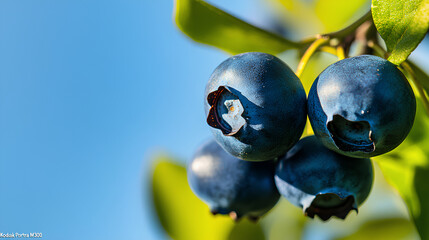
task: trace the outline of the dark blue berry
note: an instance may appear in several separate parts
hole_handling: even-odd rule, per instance
[[[410,85],[405,77],[395,65],[384,59],[369,55],[363,55],[342,60],[331,65],[320,74],[311,87],[308,99],[308,115],[315,134],[323,143],[328,148],[342,154],[353,157],[370,157],[382,154],[392,150],[404,140],[413,125],[416,109],[416,100]]]
[[[196,153],[192,160],[188,163],[187,170],[188,181],[191,188],[198,197],[208,204],[212,213],[217,214],[229,214],[233,219],[237,220],[242,217],[246,216],[253,220],[258,218],[270,210],[277,202],[280,196],[276,188],[274,181],[274,177],[275,165],[274,161],[254,162],[244,161],[234,157],[225,152],[213,139],[203,145]]]
[[[331,216],[335,216],[344,219],[351,210],[357,210],[357,207],[362,204],[369,194],[373,183],[373,168],[370,159],[364,158],[353,158],[342,155],[328,149],[314,136],[310,136],[302,139],[283,157],[279,161],[276,169],[275,180],[279,192],[292,203],[297,206],[302,207],[306,215],[312,218],[317,215],[323,220],[328,220]]]
[[[206,88],[205,108],[207,116],[207,122],[212,128],[216,141],[229,153],[238,158],[251,161],[263,161],[272,159],[282,155],[298,141],[304,128],[306,120],[306,95],[300,80],[287,65],[275,56],[263,53],[252,52],[238,55],[229,58],[219,65],[212,74]]]

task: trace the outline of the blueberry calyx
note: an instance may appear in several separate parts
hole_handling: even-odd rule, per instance
[[[367,153],[375,152],[375,144],[372,138],[372,131],[370,125],[367,121],[351,121],[346,119],[340,115],[335,114],[332,120],[327,122],[326,126],[337,148],[343,151],[350,152],[355,152],[359,151]]]
[[[228,88],[224,86],[220,86],[217,90],[212,92],[208,94],[207,99],[210,109],[207,118],[207,122],[211,127],[216,128],[221,130],[223,134],[227,136],[231,136],[237,133],[245,124],[245,120],[242,116],[244,109],[240,101],[237,96],[232,93]]]
[[[349,196],[342,197],[334,193],[327,192],[329,193],[320,193],[315,196],[311,203],[308,207],[305,206],[303,207],[305,215],[313,219],[315,215],[319,216],[323,221],[327,221],[330,217],[335,216],[341,219],[345,219],[348,214],[351,210],[355,210],[357,214],[358,211],[355,199],[352,195],[347,195]]]

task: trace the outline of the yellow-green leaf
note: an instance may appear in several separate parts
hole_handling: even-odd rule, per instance
[[[413,128],[404,142],[397,148],[391,152],[374,158],[379,164],[385,177],[399,192],[401,196],[405,201],[419,233],[422,239],[429,239],[429,230],[428,226],[429,218],[429,185],[427,184],[429,181],[429,119],[426,114],[421,100],[417,98],[417,113]]]
[[[427,32],[429,27],[429,0],[372,0],[372,13],[374,22],[377,29],[386,44],[388,50],[391,54],[388,59],[391,62],[398,65],[407,59],[410,54],[418,45],[422,40]]]
[[[293,205],[287,200],[283,197],[281,198],[273,210],[266,216],[261,220],[261,224],[266,231],[269,240],[299,239],[302,239],[305,234],[305,228],[308,221],[312,221],[305,217],[302,209]]]
[[[415,64],[410,61],[407,61],[410,66],[412,69],[414,73],[415,79],[416,77],[416,81],[418,81],[429,94],[429,75],[427,74],[420,68]]]
[[[228,240],[265,240],[265,236],[262,227],[258,224],[253,223],[246,219],[244,219],[239,223],[241,224],[236,224],[230,233]]]
[[[297,48],[302,45],[284,38],[278,35],[254,26],[231,15],[201,0],[176,0],[175,5],[175,21],[180,30],[194,40],[194,41],[214,46],[232,54],[255,51],[276,54],[292,48]]]
[[[360,227],[358,231],[348,236],[337,239],[340,240],[360,240],[362,239],[369,240],[373,239],[374,240],[384,239],[395,240],[412,239],[414,232],[413,230],[414,228],[411,222],[405,219],[401,218],[392,218],[388,219],[380,219],[369,221]]]
[[[356,14],[362,11],[358,11],[360,10],[368,11],[370,6],[370,0],[355,0],[351,1],[337,0],[317,0],[316,3],[316,14],[324,26],[325,27],[324,31],[329,32],[336,31],[350,23],[350,21],[358,19],[360,16]]]

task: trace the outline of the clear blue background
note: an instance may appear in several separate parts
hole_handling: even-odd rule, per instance
[[[163,151],[182,160],[189,158],[196,147],[210,135],[203,113],[203,89],[211,71],[228,56],[215,49],[193,43],[176,28],[172,20],[173,0],[154,1],[142,0],[115,1],[111,0],[97,1],[72,0],[68,1],[46,0],[2,0],[0,4],[0,233],[19,233],[42,232],[45,239],[158,239],[164,236],[153,216],[148,191],[152,157]],[[243,15],[255,7],[242,1],[229,2],[218,1]]]
[[[165,237],[153,216],[148,193],[152,157],[164,152],[183,160],[188,159],[196,147],[211,134],[205,122],[202,106],[204,85],[212,71],[227,55],[213,48],[195,44],[177,30],[172,21],[173,0],[152,1],[146,0],[63,1],[49,0],[1,0],[0,5],[0,233],[19,233],[42,232],[45,239],[159,239]],[[252,23],[264,22],[258,1],[235,1],[219,0],[214,2]]]

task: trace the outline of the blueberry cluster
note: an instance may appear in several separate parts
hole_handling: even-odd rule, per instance
[[[205,107],[208,124],[211,128],[214,138],[199,149],[188,165],[188,181],[194,193],[209,205],[213,214],[228,214],[234,219],[245,217],[255,220],[270,210],[278,201],[280,194],[297,206],[303,208],[304,214],[312,218],[317,215],[324,221],[333,216],[344,219],[351,210],[356,210],[364,202],[371,190],[373,179],[373,167],[369,158],[393,150],[405,139],[413,124],[416,108],[416,100],[408,81],[395,65],[384,59],[369,54],[345,59],[328,66],[315,80],[307,98],[300,80],[286,64],[276,57],[265,53],[250,52],[230,57],[216,68],[209,80],[206,89]],[[300,139],[308,116],[315,135]]]

